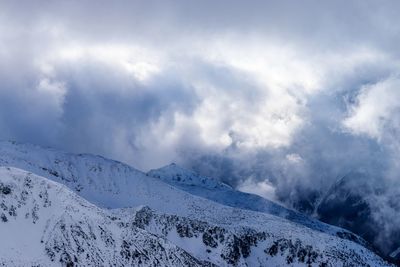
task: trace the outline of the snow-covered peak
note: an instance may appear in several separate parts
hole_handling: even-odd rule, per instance
[[[26,171],[8,167],[0,167],[0,235],[3,241],[0,245],[0,265],[5,266],[285,266],[289,264],[304,266],[387,266],[385,262],[366,248],[352,241],[308,229],[278,217],[253,214],[255,219],[259,217],[258,227],[247,226],[237,227],[234,221],[224,224],[203,221],[209,216],[187,217],[161,213],[146,207],[118,210],[101,209],[83,199],[64,186]],[[208,212],[212,212],[224,219],[229,209],[215,207]]]
[[[64,186],[33,174],[22,170],[6,167],[0,167],[0,235],[3,241],[0,245],[0,265],[5,266],[145,266],[203,266],[208,265],[198,260],[185,251],[165,239],[150,233],[133,225],[122,225],[112,217],[109,211],[101,209],[81,198]]]
[[[173,163],[162,168],[149,171],[147,175],[161,180],[162,181],[193,195],[208,199],[223,205],[235,208],[259,212],[275,215],[320,231],[327,232],[335,232],[340,228],[334,228],[330,225],[322,223],[319,221],[297,212],[286,208],[270,200],[261,197],[257,195],[238,191],[227,185],[213,178],[202,176],[193,171],[185,169]]]
[[[13,242],[0,244],[0,265],[13,266],[38,265],[53,266],[55,261],[65,264],[107,266],[151,266],[155,265],[168,266],[220,266],[284,266],[291,262],[301,266],[306,265],[308,260],[315,266],[331,263],[335,266],[354,265],[386,266],[382,260],[368,249],[362,239],[345,230],[325,224],[289,210],[255,195],[243,193],[226,186],[210,186],[213,180],[218,185],[218,181],[208,178],[202,183],[202,177],[173,165],[162,172],[176,178],[176,173],[185,176],[184,183],[171,179],[163,179],[147,175],[125,164],[97,156],[82,154],[72,154],[31,145],[2,142],[0,146],[0,167],[0,179],[0,224],[0,235]],[[25,258],[18,256],[28,247]],[[111,208],[133,207],[120,210],[104,209]],[[28,235],[20,233],[20,229],[27,229]],[[148,206],[137,210],[136,206]],[[26,170],[17,170],[10,167],[15,167]]]
[[[203,177],[176,165],[172,165],[145,174],[128,165],[101,157],[87,154],[73,154],[28,144],[20,144],[13,142],[0,142],[0,166],[10,166],[26,170],[62,184],[66,185],[82,197],[102,208],[120,208],[146,205],[153,209],[168,213],[197,218],[202,218],[219,223],[234,222],[238,225],[261,224],[260,216],[278,216],[303,225],[309,228],[335,235],[344,230],[323,223],[296,212],[287,209],[273,202],[252,194],[237,191],[211,178]],[[172,177],[181,177],[180,183]],[[157,173],[158,177],[153,177],[150,175]],[[264,213],[265,215],[254,213],[254,211]],[[193,184],[199,184],[204,186],[197,186]]]
[[[170,184],[175,185],[180,185],[193,186],[205,188],[210,189],[232,189],[230,186],[217,180],[213,178],[200,175],[193,171],[183,168],[176,164],[173,163],[158,169],[154,169],[148,172],[148,175],[154,177],[158,178]]]

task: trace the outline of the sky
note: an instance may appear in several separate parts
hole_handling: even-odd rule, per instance
[[[399,138],[400,122],[400,49],[399,1],[229,1],[221,0],[190,1],[178,0],[148,1],[0,1],[0,139],[27,142],[74,152],[94,153],[125,162],[141,170],[156,168],[174,162],[224,181],[239,189],[257,194],[293,206],[306,195],[326,190],[340,178],[353,171],[367,172],[366,178],[374,182],[384,181],[388,194],[398,195],[400,142]],[[389,207],[375,214],[381,217],[395,216]],[[386,196],[380,203],[385,207]]]

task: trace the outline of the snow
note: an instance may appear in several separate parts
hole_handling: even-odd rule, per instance
[[[0,221],[0,233],[4,241],[0,246],[0,262],[8,266],[37,264],[55,266],[64,258],[65,263],[76,257],[81,265],[134,265],[146,260],[145,266],[154,264],[159,258],[165,266],[183,266],[204,265],[206,261],[222,266],[229,266],[231,261],[240,266],[285,266],[294,252],[312,248],[317,255],[315,265],[326,261],[334,266],[365,264],[372,266],[388,266],[379,257],[365,247],[364,241],[345,230],[315,221],[261,197],[237,191],[215,179],[204,177],[175,165],[171,165],[145,174],[125,164],[98,156],[83,154],[72,154],[27,144],[0,142],[0,166],[10,166],[0,168],[0,185],[5,185],[11,189],[11,193],[5,194],[0,190],[0,199],[3,204],[2,208],[7,217],[7,222]],[[218,228],[224,239],[209,239],[218,244],[213,248],[203,239]],[[250,251],[248,255],[242,250],[232,252],[232,245],[243,244],[253,239],[248,245]],[[7,215],[12,206],[17,207],[17,216]],[[275,254],[265,252],[275,246],[281,249]],[[292,266],[305,266],[296,257]],[[188,229],[190,235],[179,233],[179,229]]]
[[[9,266],[24,266],[36,263],[46,266],[55,266],[73,264],[84,266],[138,265],[140,258],[150,266],[158,262],[166,266],[184,266],[178,262],[185,261],[195,266],[200,265],[196,259],[166,240],[155,236],[143,230],[133,226],[125,227],[112,220],[109,211],[101,209],[81,198],[64,186],[20,169],[5,167],[0,167],[0,179],[1,185],[12,189],[8,194],[1,193],[0,196],[2,213],[7,215],[7,221],[1,221],[0,234],[3,240],[0,244],[0,263]],[[12,207],[16,207],[16,212],[12,215],[7,213]],[[133,257],[133,252],[138,255]],[[122,256],[126,252],[126,256]]]
[[[333,226],[326,224],[284,207],[278,204],[254,194],[251,194],[235,190],[229,186],[210,177],[201,176],[192,171],[184,169],[175,164],[171,164],[159,169],[152,170],[147,173],[148,175],[159,179],[175,187],[194,195],[202,197],[230,207],[266,213],[289,219],[289,220],[306,226],[319,231],[335,233],[342,230]]]

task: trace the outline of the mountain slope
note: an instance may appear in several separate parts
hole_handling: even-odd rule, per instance
[[[137,250],[141,247],[140,242],[146,243],[148,233],[154,234],[158,243],[164,242],[166,247],[172,245],[172,250],[177,252],[176,259],[184,257],[186,261],[193,261],[197,264],[206,264],[205,261],[224,266],[235,264],[243,266],[263,265],[284,266],[291,260],[304,265],[302,254],[315,252],[319,257],[314,258],[315,265],[327,263],[332,266],[342,266],[349,262],[355,265],[362,263],[374,266],[385,266],[384,262],[367,248],[367,244],[360,238],[348,231],[297,215],[301,219],[291,221],[284,218],[292,212],[268,200],[263,205],[262,198],[257,206],[264,207],[263,212],[252,211],[240,206],[236,207],[226,199],[227,195],[239,199],[239,203],[251,204],[252,195],[238,192],[216,181],[193,179],[182,184],[169,182],[165,179],[152,177],[124,164],[97,156],[82,154],[76,155],[31,145],[6,142],[0,142],[0,165],[21,168],[65,185],[82,197],[99,207],[90,204],[96,212],[88,213],[87,222],[93,215],[98,221],[94,225],[108,225],[112,228],[124,226],[123,230],[113,230],[107,228],[114,240],[120,239],[121,235],[131,238],[126,243],[129,248],[136,244],[136,239],[140,240]],[[137,223],[136,214],[146,214],[153,218],[164,218],[152,220],[149,224]],[[223,229],[225,239],[212,242],[209,236],[215,236],[211,229]],[[216,191],[215,196],[225,191],[229,193],[221,199],[208,197],[203,191],[210,192]],[[109,210],[104,208],[119,208],[141,206],[149,206],[150,212],[144,212],[148,208],[139,210],[130,208]],[[119,258],[105,249],[106,258]],[[63,234],[53,239],[58,240],[74,234]],[[90,237],[91,228],[87,226],[84,232]],[[69,250],[80,253],[73,245]],[[64,240],[59,247],[64,247],[68,242]],[[187,185],[194,190],[184,189]],[[69,209],[63,206],[59,210]],[[125,252],[132,257],[132,252]],[[124,261],[123,265],[132,264]],[[71,193],[75,198],[82,199]],[[103,214],[99,218],[96,214]]]
[[[227,206],[270,214],[285,218],[291,221],[304,225],[313,229],[325,232],[338,231],[330,225],[322,223],[307,216],[289,209],[283,207],[271,201],[254,194],[245,193],[235,190],[231,187],[210,177],[202,176],[192,171],[184,169],[174,163],[158,169],[152,170],[147,173],[150,176],[158,178],[167,183],[191,194],[205,198]]]
[[[220,266],[285,266],[290,265],[309,266],[388,266],[385,262],[364,247],[351,241],[333,237],[329,235],[302,227],[277,217],[265,223],[266,227],[262,230],[249,227],[236,227],[232,225],[218,225],[195,219],[160,213],[144,207],[134,213],[130,210],[123,210],[121,218],[126,221],[134,221],[136,226],[158,235],[163,236],[178,246],[183,247],[190,253],[200,260],[212,262]]]
[[[211,266],[215,263],[219,266],[286,266],[287,264],[321,266],[387,266],[380,258],[359,244],[300,226],[278,217],[272,216],[262,231],[247,227],[239,227],[233,224],[222,226],[195,219],[161,213],[146,207],[110,210],[101,209],[81,198],[64,186],[28,172],[14,168],[0,167],[0,198],[1,202],[0,225],[0,234],[5,242],[0,243],[0,263],[7,266],[113,266]]]
[[[325,232],[334,235],[357,240],[362,243],[357,237],[346,231],[309,218],[299,213],[294,212],[258,196],[236,191],[227,186],[209,178],[199,177],[205,181],[206,186],[201,182],[194,186],[190,185],[190,179],[186,184],[173,182],[167,178],[175,176],[164,175],[166,168],[151,172],[147,175],[125,164],[98,156],[83,154],[72,154],[28,144],[20,144],[13,142],[0,142],[0,166],[11,166],[29,171],[57,182],[64,184],[89,201],[103,208],[119,208],[146,205],[153,209],[168,213],[194,218],[201,217],[211,221],[219,222],[224,221],[247,225],[252,222],[253,213],[244,211],[248,210],[257,211],[282,217],[316,230]],[[212,211],[222,205],[227,205],[241,210],[227,209],[224,220]],[[174,174],[177,170],[183,172],[182,177],[193,177],[192,172],[183,170],[176,166],[172,166],[167,173]],[[257,219],[252,223],[257,226]],[[241,217],[236,216],[241,213]]]
[[[399,245],[400,247],[400,226],[387,216],[384,220],[373,213],[383,207],[388,210],[387,214],[394,216],[400,212],[400,208],[398,204],[400,200],[400,196],[389,192],[384,192],[386,187],[383,181],[373,183],[373,181],[378,181],[378,179],[371,179],[367,173],[357,172],[351,172],[340,179],[326,192],[316,208],[316,212],[319,218],[325,222],[345,228],[361,236],[373,244],[379,250],[382,255],[386,255],[398,264],[400,264]],[[384,205],[379,205],[384,199]]]
[[[155,265],[166,266],[201,266],[206,264],[199,261],[182,249],[163,239],[134,226],[127,227],[112,220],[107,211],[102,210],[79,197],[64,186],[19,169],[0,167],[0,198],[1,202],[0,223],[0,235],[3,241],[0,245],[0,263],[7,266],[27,266],[36,265],[51,266],[56,265],[75,266],[130,266],[151,266]]]

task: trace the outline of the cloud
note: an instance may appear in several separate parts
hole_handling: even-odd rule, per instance
[[[237,189],[243,192],[245,192],[259,195],[267,199],[274,199],[275,195],[275,188],[270,184],[266,181],[253,181],[250,179],[246,179],[242,184],[237,187]]]
[[[400,94],[400,80],[396,77],[389,77],[388,79],[369,85],[363,86],[357,96],[355,104],[351,106],[349,117],[344,120],[344,126],[346,127],[355,134],[364,134],[376,139],[381,141],[386,132],[398,131],[399,121],[397,121],[399,117],[400,105],[398,101]]]
[[[212,155],[245,162],[249,159],[266,162],[263,155],[277,154],[286,162],[286,155],[299,155],[307,166],[311,164],[304,156],[308,149],[320,149],[342,139],[356,140],[353,135],[365,134],[373,138],[380,138],[382,124],[392,119],[395,103],[374,104],[376,87],[391,86],[381,81],[393,76],[398,66],[397,49],[390,46],[397,41],[397,15],[392,12],[395,2],[377,6],[373,2],[324,4],[308,1],[293,10],[292,3],[284,1],[277,3],[261,1],[245,4],[240,1],[215,2],[188,3],[184,1],[145,3],[138,1],[111,3],[104,1],[97,4],[74,1],[44,4],[40,1],[33,1],[23,6],[12,2],[2,2],[0,51],[2,84],[0,88],[2,109],[0,124],[3,138],[13,138],[72,150],[99,153],[131,163],[141,168],[152,168],[171,161],[179,161],[189,166],[186,154],[192,154],[191,158]],[[335,141],[319,142],[321,132],[335,136]],[[395,95],[388,89],[382,89],[387,100],[395,99]],[[265,165],[264,169],[276,169],[274,161]],[[307,175],[315,175],[310,165]],[[250,162],[242,165],[252,169]],[[370,12],[370,4],[376,12]]]

